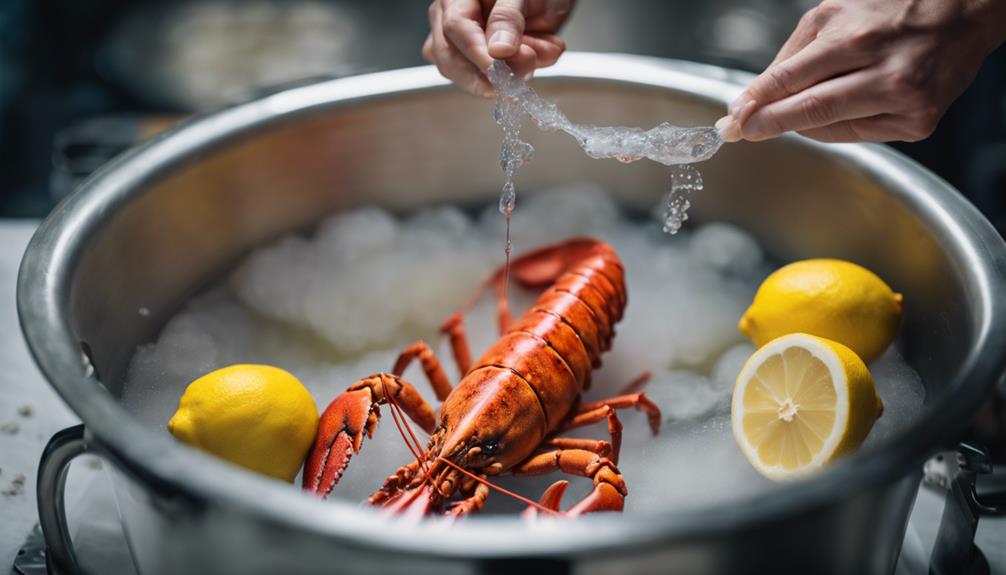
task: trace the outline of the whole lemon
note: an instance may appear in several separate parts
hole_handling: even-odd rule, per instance
[[[240,364],[219,369],[198,378],[189,385],[180,400],[179,407],[167,425],[169,432],[181,441],[251,470],[290,482],[295,479],[314,440],[318,425],[318,411],[312,396],[296,377],[286,371],[272,366]]]
[[[751,305],[739,322],[739,330],[759,347],[780,336],[792,333],[805,333],[833,340],[850,348],[867,363],[879,356],[895,338],[900,323],[902,296],[891,289],[882,279],[862,266],[838,259],[810,259],[789,264],[772,273],[760,286]]]

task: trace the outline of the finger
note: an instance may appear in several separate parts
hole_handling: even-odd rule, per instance
[[[526,7],[525,0],[498,0],[487,18],[485,36],[487,40],[489,53],[493,58],[509,60],[517,55],[525,27],[525,13]]]
[[[840,122],[872,116],[891,111],[892,106],[884,92],[883,84],[879,81],[876,73],[864,71],[838,77],[813,86],[791,96],[758,108],[740,125],[744,140],[759,141],[774,137],[788,131],[810,130]]]
[[[427,37],[422,46],[421,53],[423,57],[427,62],[434,63],[433,56],[433,37],[431,33]]]
[[[490,98],[494,96],[494,90],[482,72],[456,48],[445,37],[441,26],[443,14],[439,6],[431,10],[431,16],[435,23],[431,26],[432,44],[432,59],[442,75],[451,80],[464,90],[479,96]]]
[[[507,63],[516,76],[525,80],[529,80],[533,75],[533,73],[537,66],[537,59],[535,51],[529,45],[523,44],[519,47],[517,54],[512,58],[507,60]]]
[[[550,66],[554,64],[565,50],[566,46],[564,40],[557,35],[549,34],[536,34],[526,33],[523,38],[522,43],[528,46],[535,52],[536,60],[536,67],[541,68]]]
[[[827,142],[860,142],[864,141],[877,142],[902,141],[913,142],[924,139],[931,135],[937,126],[939,118],[929,114],[905,113],[895,114],[885,113],[871,117],[842,122],[811,130],[801,131],[803,135]]]
[[[482,20],[482,10],[478,0],[452,0],[441,2],[442,22],[442,30],[445,38],[467,59],[480,71],[488,69],[492,62],[486,43]]]
[[[828,143],[851,142],[884,142],[909,139],[910,135],[906,133],[903,127],[908,120],[905,116],[890,114],[881,114],[875,116],[840,122],[826,126],[813,129],[800,131],[801,134],[816,140]]]
[[[855,52],[836,49],[835,45],[825,40],[817,39],[792,56],[768,68],[749,85],[731,107],[731,112],[748,102],[753,101],[763,106],[797,93],[824,80],[862,67],[871,61],[867,52]]]
[[[739,125],[734,117],[730,115],[726,115],[718,120],[714,125],[723,141],[727,143],[731,143],[739,141],[743,139]]]
[[[803,15],[792,33],[776,55],[774,59],[766,68],[770,68],[787,59],[800,51],[816,38],[819,28],[817,24],[818,20],[815,16],[816,9],[812,9]],[[744,121],[739,117],[741,107],[750,102],[751,98],[747,89],[735,98],[728,108],[728,113],[733,116],[735,120]],[[739,127],[735,134],[740,138]]]
[[[573,3],[571,0],[544,0],[542,9],[534,14],[528,16],[525,26],[525,33],[530,32],[536,32],[555,33],[568,18],[572,9]]]
[[[816,38],[819,29],[818,22],[816,15],[816,9],[811,9],[802,16],[793,32],[781,48],[774,59],[769,65],[770,67],[782,61],[787,59],[801,50]]]

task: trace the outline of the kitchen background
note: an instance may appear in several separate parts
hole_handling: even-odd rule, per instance
[[[392,2],[292,0],[192,0],[181,2],[122,0],[0,0],[0,217],[41,217],[85,175],[124,148],[187,114],[210,111],[284,84],[312,78],[424,64],[418,50],[428,31],[425,2],[417,0]],[[571,50],[625,52],[691,60],[757,71],[770,61],[803,12],[817,3],[812,0],[673,0],[580,0],[564,34]],[[895,145],[941,175],[968,196],[1002,231],[1006,226],[1006,51],[1002,48],[990,58],[973,86],[952,106],[935,135],[924,142]]]

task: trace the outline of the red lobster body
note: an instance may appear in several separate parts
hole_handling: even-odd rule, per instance
[[[371,498],[371,503],[422,513],[438,508],[459,490],[463,499],[449,507],[454,515],[480,510],[489,488],[459,472],[457,466],[481,477],[511,471],[516,475],[542,474],[558,470],[594,478],[595,490],[571,509],[571,513],[621,509],[627,490],[616,466],[622,431],[616,408],[634,407],[648,414],[654,434],[659,429],[660,411],[640,392],[588,404],[579,401],[603,352],[610,349],[616,323],[622,316],[627,299],[623,266],[611,246],[592,239],[580,238],[530,252],[512,261],[511,279],[528,288],[547,288],[530,309],[512,323],[503,290],[506,279],[501,268],[485,283],[496,288],[501,336],[472,367],[460,311],[444,324],[463,378],[453,390],[433,352],[424,342],[417,342],[402,352],[391,374],[378,374],[355,383],[326,409],[304,473],[304,488],[323,494],[329,493],[361,444],[364,434],[370,435],[380,416],[379,404],[391,401],[431,435],[427,449],[414,462],[402,467]],[[442,405],[438,423],[432,409],[400,375],[413,359],[419,359]],[[556,437],[559,432],[607,419],[612,442]],[[567,482],[557,482],[542,497],[542,505],[555,510]]]

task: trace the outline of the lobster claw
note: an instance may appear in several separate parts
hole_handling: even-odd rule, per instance
[[[303,489],[325,497],[330,493],[345,471],[353,455],[359,453],[365,435],[371,438],[380,418],[379,404],[392,402],[424,430],[432,434],[436,421],[433,411],[411,384],[393,374],[379,373],[357,381],[331,402],[320,418],[318,433],[305,465],[303,480]]]
[[[539,503],[542,507],[555,511],[559,511],[562,497],[567,487],[569,482],[565,480],[559,480],[552,484],[541,496]],[[534,520],[538,514],[538,510],[534,507],[530,506],[522,512],[522,518],[526,520]]]
[[[318,433],[305,465],[303,477],[303,488],[325,498],[336,485],[347,467],[353,455],[359,453],[364,436],[371,437],[379,416],[377,405],[369,388],[362,388],[344,392],[333,400],[320,418]]]

